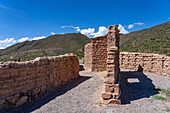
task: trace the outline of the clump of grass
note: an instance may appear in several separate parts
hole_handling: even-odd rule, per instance
[[[154,111],[159,111],[155,108],[153,108]]]
[[[170,89],[166,89],[158,87],[158,88],[155,89],[159,89],[160,92],[166,94],[167,97],[170,97]]]
[[[163,101],[167,99],[161,96],[154,95],[154,96],[151,97],[158,100],[162,100]]]
[[[166,109],[165,110],[166,112],[170,112],[170,107],[165,107]]]
[[[170,97],[170,90],[168,89],[169,90],[163,89],[161,87],[161,92],[165,93],[166,95],[166,96]]]

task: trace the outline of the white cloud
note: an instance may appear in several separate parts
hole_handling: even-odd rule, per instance
[[[89,29],[84,29],[80,30],[80,33],[85,35],[89,37],[90,35],[94,33],[95,29],[93,28],[87,28]]]
[[[55,33],[53,32],[50,33],[53,35],[55,35]]]
[[[16,43],[17,42],[22,42],[28,40],[37,40],[42,39],[47,37],[43,36],[40,36],[42,37],[35,37],[31,39],[30,39],[27,37],[19,39],[17,41],[13,38],[7,38],[4,40],[0,40],[0,49],[4,49]]]
[[[4,46],[0,44],[0,49],[5,49],[5,47]]]
[[[11,46],[13,44],[7,44],[7,47]]]
[[[130,29],[134,27],[136,26],[134,25],[136,25],[140,26],[144,24],[145,23],[138,22],[136,23],[130,24],[128,27],[128,29]]]
[[[19,42],[23,42],[29,39],[28,37],[24,37],[26,38],[22,38],[17,41]]]
[[[0,40],[0,49],[4,49],[9,46],[17,42],[16,41],[14,38],[7,38],[4,40]]]
[[[4,40],[0,40],[1,45],[2,44],[15,43],[17,41],[13,39],[15,38],[7,38]]]
[[[100,26],[99,29],[99,31],[95,33],[92,33],[90,34],[95,36],[93,37],[103,36],[107,34],[108,30],[106,27],[102,26]]]
[[[72,25],[67,26],[69,25],[64,25],[66,26],[61,26],[61,28],[71,28],[76,29],[74,30],[79,32],[80,31],[80,27],[76,27]]]
[[[0,4],[0,8],[7,10],[9,10],[22,13],[24,12],[17,9],[11,8]]]
[[[35,37],[31,40],[37,40],[47,38],[44,36],[40,36],[42,37]]]
[[[138,22],[133,24],[135,25],[139,25],[140,26],[144,24],[145,23]]]
[[[76,30],[74,31],[77,31],[81,33],[82,34],[86,35],[88,37],[94,37],[103,36],[107,34],[108,30],[106,27],[102,26],[100,26],[98,31],[96,32],[95,33],[95,28],[80,29],[80,27],[76,27],[72,25],[67,26],[66,24],[65,26],[61,26],[61,28],[72,28]],[[123,27],[120,23],[119,26],[120,33],[126,34],[129,33],[126,29],[125,31],[125,27]]]
[[[101,26],[99,27],[99,31],[95,33],[95,28],[81,29],[79,28],[81,27],[76,27],[72,25],[67,26],[67,25],[60,27],[63,28],[71,28],[76,29],[74,30],[80,32],[80,33],[85,35],[89,37],[90,36],[94,36],[94,37],[106,35],[107,33],[107,28],[103,26]]]
[[[126,30],[125,29],[120,23],[118,29],[121,31],[118,33],[122,33],[125,34],[130,33]]]
[[[66,26],[61,26],[61,28],[68,28],[70,26],[64,25]]]
[[[130,29],[134,27],[133,23],[132,25],[131,23],[128,27],[128,29]]]

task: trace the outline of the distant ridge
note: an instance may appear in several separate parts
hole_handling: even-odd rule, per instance
[[[121,35],[120,42],[120,51],[135,52],[149,53],[153,53],[164,54],[170,56],[170,21],[169,21],[162,24],[146,29],[145,29],[138,31],[133,32],[123,35]]]
[[[86,44],[90,42],[90,39],[84,35],[83,35],[79,33],[67,33],[69,34],[53,35],[52,35],[44,39],[39,40],[27,41],[20,43],[18,43],[0,51],[0,61],[4,61],[20,59],[21,61],[30,60],[31,60],[37,57],[46,56],[55,56],[67,53],[73,53],[79,56],[79,57],[83,57],[83,51],[82,51],[85,45]]]
[[[37,57],[46,56],[55,56],[67,53],[73,53],[77,55],[81,58],[84,56],[84,52],[82,51],[85,45],[86,44],[91,42],[91,40],[87,37],[86,36],[79,33],[67,33],[69,34],[53,35],[48,37],[44,39],[31,41],[27,41],[20,43],[18,43],[0,51],[0,61],[16,60],[19,59],[22,61],[29,60],[31,60]],[[129,33],[124,35],[120,33],[120,51],[135,52],[149,53],[153,53],[164,54],[170,56],[170,21],[169,21],[162,24],[146,29]]]

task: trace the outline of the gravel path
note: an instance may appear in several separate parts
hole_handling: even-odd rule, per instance
[[[101,104],[101,99],[100,101],[102,90],[100,89],[104,89],[104,86],[102,80],[103,80],[103,76],[106,72],[95,73],[87,70],[85,71],[80,71],[80,73],[81,77],[78,79],[57,89],[55,92],[49,93],[35,101],[30,102],[32,103],[27,103],[21,106],[10,111],[11,113],[14,112],[18,112],[16,113],[22,112],[45,113],[101,113],[110,113],[114,112],[131,113],[151,113],[156,112],[160,113],[163,112],[163,113],[167,112],[170,106],[170,101],[168,101],[168,99],[165,101],[154,99],[150,96],[155,95],[159,95],[168,98],[165,94],[157,92],[159,91],[154,88],[158,87],[166,89],[170,88],[170,77],[165,76],[161,76],[150,73],[146,73],[136,72],[125,70],[121,71],[121,75],[122,103],[124,105],[111,105],[107,106]]]

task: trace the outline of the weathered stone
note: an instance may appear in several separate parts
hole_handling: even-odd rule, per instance
[[[84,68],[92,68],[92,43],[89,43],[85,45],[85,49],[84,60]]]
[[[5,104],[9,103],[13,105],[20,105],[28,101],[28,100],[31,101],[31,99],[44,95],[46,90],[55,89],[55,88],[72,80],[79,77],[79,64],[78,57],[72,54],[67,54],[65,55],[50,57],[46,57],[36,58],[35,60],[23,62],[0,62],[0,74],[2,79],[0,81],[0,98],[3,99],[1,98],[5,99],[0,101],[0,106],[2,106],[5,102]],[[47,89],[46,86],[51,86]],[[22,95],[27,95],[26,97]],[[21,96],[21,98],[18,97]],[[14,94],[19,94],[17,95]],[[13,96],[10,95],[15,95]]]
[[[103,99],[107,100],[112,98],[112,94],[110,93],[103,93],[102,96]]]
[[[18,100],[20,95],[18,94],[16,95],[8,98],[5,100],[14,105],[15,105]]]
[[[116,80],[115,79],[114,77],[106,77],[106,79],[105,83],[108,84],[114,84]]]
[[[117,99],[112,99],[108,101],[108,104],[116,104],[120,105],[121,104],[121,100]]]
[[[165,76],[168,76],[166,75],[170,74],[170,64],[169,66],[170,62],[170,57],[168,56],[155,54],[143,53],[124,52],[121,52],[120,55],[120,68],[124,69],[128,69],[141,71],[147,71],[151,72]]]
[[[114,87],[109,86],[111,85],[106,84],[105,87],[105,92],[109,92],[110,93],[114,92]]]
[[[7,103],[4,99],[2,100],[0,100],[0,106],[1,106]]]
[[[107,46],[107,61],[106,59],[107,67],[107,76],[105,78],[105,84],[106,82],[105,89],[105,93],[102,94],[102,96],[103,100],[104,98],[103,103],[110,104],[117,104],[118,98],[116,98],[116,92],[117,93],[120,93],[116,90],[119,90],[119,88],[118,86],[117,88],[118,84],[115,88],[115,84],[118,78],[120,69],[119,68],[119,35],[118,31],[119,32],[117,28],[119,26],[110,26],[108,27]],[[113,99],[114,97],[114,101]],[[118,95],[120,94],[117,94]]]
[[[18,101],[16,104],[16,106],[19,106],[27,102],[28,101],[28,97],[26,96],[22,96]]]

